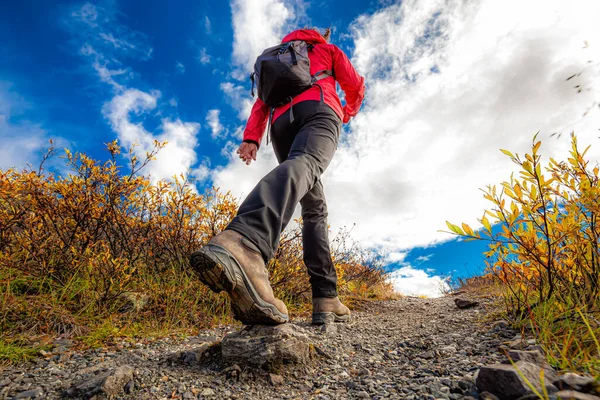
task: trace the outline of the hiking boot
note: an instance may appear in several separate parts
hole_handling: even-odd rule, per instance
[[[247,325],[275,325],[284,323],[289,320],[288,311],[284,303],[275,297],[268,278],[268,273],[261,252],[250,240],[233,230],[225,230],[212,238],[206,246],[191,254],[191,266],[199,276],[201,281],[216,293],[226,291],[231,299],[234,318]]]
[[[342,304],[338,297],[332,298],[313,298],[313,304],[312,325],[321,325],[327,322],[347,322],[350,318],[350,311],[346,306]]]

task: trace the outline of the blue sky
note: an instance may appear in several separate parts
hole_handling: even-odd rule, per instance
[[[575,129],[583,143],[591,143],[600,124],[597,111],[580,116],[598,97],[598,28],[591,16],[597,15],[598,5],[581,0],[567,6],[559,1],[503,2],[501,7],[493,0],[467,4],[457,1],[372,1],[235,0],[218,2],[180,1],[103,1],[6,2],[0,6],[0,152],[0,168],[36,163],[48,140],[103,160],[106,156],[103,143],[117,139],[125,145],[138,142],[143,152],[154,138],[171,142],[148,173],[156,180],[187,171],[198,180],[199,191],[214,184],[241,197],[276,163],[270,147],[261,147],[258,162],[247,168],[233,154],[252,103],[247,76],[259,50],[275,43],[288,31],[302,26],[333,27],[332,41],[350,56],[358,71],[366,77],[367,95],[362,112],[346,127],[339,151],[324,178],[333,232],[344,226],[352,226],[353,237],[364,246],[384,254],[390,267],[401,270],[395,277],[399,291],[433,294],[444,275],[466,276],[482,272],[483,242],[458,242],[438,231],[445,228],[445,220],[476,225],[486,206],[479,188],[507,179],[514,168],[498,148],[524,152],[535,132],[540,131],[546,154],[565,159],[568,142],[547,139],[554,131]],[[596,60],[578,80],[589,90],[579,95],[565,79],[582,68],[590,60]],[[596,147],[589,154],[597,160],[600,153]]]

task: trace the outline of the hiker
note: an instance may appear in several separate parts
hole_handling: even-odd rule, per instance
[[[266,265],[278,247],[280,235],[290,220],[297,204],[301,204],[303,221],[302,234],[304,255],[303,259],[310,277],[313,300],[312,324],[324,324],[328,318],[340,322],[349,320],[350,310],[338,300],[337,277],[330,252],[328,236],[327,211],[321,176],[331,161],[338,144],[342,122],[346,123],[358,112],[364,96],[364,78],[357,74],[346,55],[336,46],[328,43],[330,34],[329,28],[323,35],[314,29],[301,29],[292,32],[283,38],[281,45],[268,49],[258,58],[252,78],[257,80],[258,98],[254,104],[237,154],[248,165],[255,157],[267,127],[279,165],[265,176],[249,194],[239,208],[237,215],[223,231],[210,240],[208,244],[191,255],[191,266],[199,274],[200,280],[217,293],[225,290],[230,295],[234,317],[246,325],[274,325],[289,321],[288,311],[284,303],[275,297],[269,281]],[[308,89],[302,88],[300,93],[283,99],[270,100],[292,88],[293,84],[282,85],[276,70],[269,64],[275,57],[309,77]],[[336,91],[336,80],[344,92],[346,104],[342,106]],[[275,101],[277,106],[270,107],[263,99],[269,102]],[[304,68],[311,71],[302,71],[297,68]]]

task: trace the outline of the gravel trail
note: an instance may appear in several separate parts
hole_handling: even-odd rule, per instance
[[[272,399],[381,399],[386,398],[409,399],[460,399],[479,398],[473,383],[474,374],[482,366],[503,360],[499,347],[516,335],[501,321],[483,322],[493,306],[487,301],[479,298],[479,306],[461,310],[455,305],[456,295],[436,299],[402,298],[397,300],[366,302],[353,312],[352,322],[314,327],[307,318],[293,318],[292,323],[307,333],[314,346],[316,354],[307,366],[287,367],[271,372],[222,364],[217,354],[205,356],[201,362],[190,356],[192,350],[220,340],[226,333],[238,330],[240,326],[222,326],[185,339],[161,339],[148,344],[122,342],[115,348],[78,352],[70,350],[71,343],[67,340],[58,341],[56,349],[44,357],[23,365],[7,367],[0,371],[0,398],[60,398],[75,382],[92,379],[103,371],[126,365],[133,367],[133,378],[115,398],[130,399],[199,399],[203,398]],[[107,398],[104,394],[98,394],[95,399]]]

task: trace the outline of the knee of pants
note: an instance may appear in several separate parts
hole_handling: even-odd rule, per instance
[[[325,167],[318,158],[310,154],[306,153],[302,153],[298,154],[294,154],[290,155],[284,163],[289,162],[294,163],[298,163],[303,165],[310,169],[311,174],[318,177],[324,172]]]
[[[303,221],[317,221],[321,220],[326,219],[328,215],[326,203],[324,199],[320,198],[310,198],[308,199],[304,199],[300,202],[302,207],[301,214]]]

